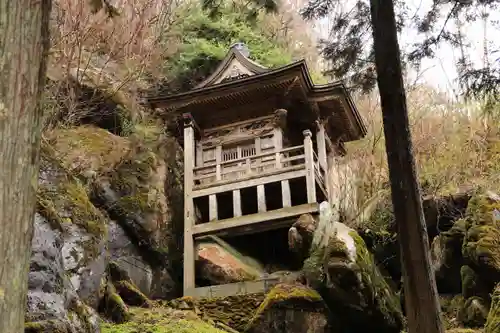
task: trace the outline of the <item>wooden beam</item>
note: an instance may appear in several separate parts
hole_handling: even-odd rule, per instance
[[[232,296],[236,295],[240,295],[262,293],[266,293],[274,286],[279,283],[279,279],[274,278],[272,279],[267,279],[252,281],[247,281],[220,285],[216,285],[204,287],[194,288],[188,290],[185,296],[190,296],[196,298],[215,298]]]
[[[184,248],[183,281],[183,288],[184,292],[195,287],[195,264],[193,230],[195,223],[195,216],[194,203],[192,195],[193,182],[193,171],[195,159],[195,141],[194,124],[192,117],[184,115],[184,192],[185,196],[184,201]]]
[[[269,211],[265,213],[259,213],[241,216],[236,218],[220,220],[216,222],[211,222],[199,224],[193,227],[193,236],[198,237],[210,234],[230,233],[234,229],[249,227],[251,227],[255,232],[259,224],[274,224],[278,220],[280,220],[298,216],[308,213],[317,213],[319,210],[319,206],[318,203],[306,204],[290,207]]]
[[[235,181],[229,182],[225,184],[221,184],[217,186],[208,186],[204,188],[193,191],[193,198],[205,196],[212,194],[230,191],[243,188],[252,187],[262,184],[270,183],[290,179],[298,178],[306,176],[306,172],[304,166],[300,165],[301,166],[280,169],[267,176],[263,176],[260,174],[253,176],[241,181]]]

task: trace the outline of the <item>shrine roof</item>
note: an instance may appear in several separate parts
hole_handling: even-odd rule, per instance
[[[360,139],[366,135],[366,127],[342,80],[322,85],[313,84],[306,62],[302,60],[274,69],[267,68],[249,59],[241,44],[233,46],[214,72],[192,90],[176,94],[151,96],[146,100],[150,106],[168,113],[174,112],[178,113],[191,112],[201,117],[216,110],[221,110],[247,104],[275,96],[281,96],[281,98],[299,98],[310,106],[301,114],[305,117],[318,117],[327,118],[332,116],[338,118],[335,122],[341,124],[336,127],[342,127],[341,131],[345,132],[344,141],[350,141]]]

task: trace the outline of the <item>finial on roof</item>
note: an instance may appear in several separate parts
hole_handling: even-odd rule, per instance
[[[249,50],[245,43],[241,42],[237,42],[230,47],[236,49],[244,56],[248,58],[250,54]]]

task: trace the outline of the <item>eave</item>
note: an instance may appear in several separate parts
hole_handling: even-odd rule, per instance
[[[329,103],[338,100],[343,106],[346,114],[342,116],[354,132],[350,131],[351,134],[342,138],[342,141],[351,141],[359,139],[365,136],[367,132],[365,125],[350,95],[342,81],[333,82],[328,84],[320,85],[314,85],[311,78],[305,61],[301,60],[291,64],[272,70],[237,80],[203,87],[199,87],[187,92],[164,96],[153,96],[146,99],[152,108],[158,108],[163,109],[163,112],[182,112],[182,110],[192,104],[203,104],[205,100],[219,96],[230,96],[237,93],[237,91],[255,88],[276,82],[297,78],[303,88],[305,98],[311,103]]]

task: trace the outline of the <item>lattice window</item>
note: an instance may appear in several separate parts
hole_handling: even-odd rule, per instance
[[[256,151],[255,144],[253,143],[249,143],[245,144],[241,144],[236,146],[224,147],[223,146],[222,157],[222,161],[229,161],[241,158],[244,158],[256,155]]]
[[[215,152],[215,148],[211,148],[203,150],[203,162],[206,166],[206,164],[215,163],[216,159]]]

